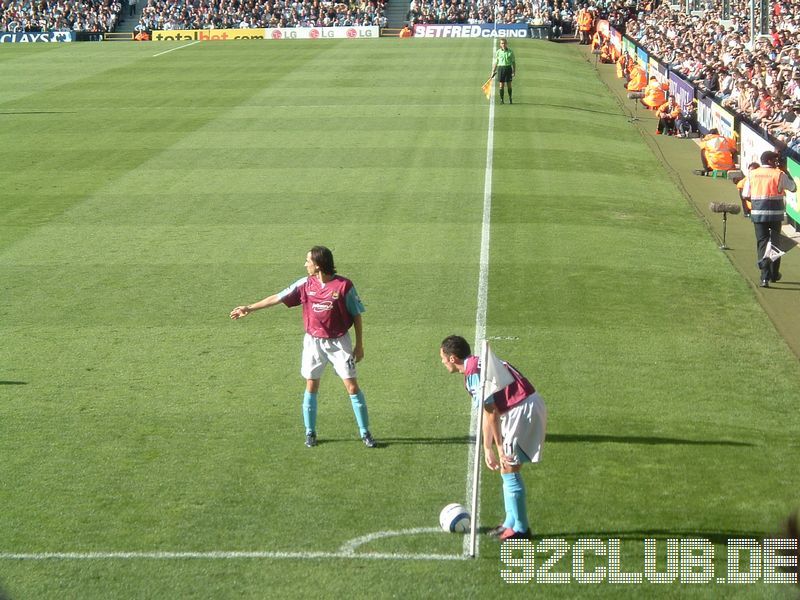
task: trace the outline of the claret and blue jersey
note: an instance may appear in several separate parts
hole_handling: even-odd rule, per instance
[[[486,398],[484,404],[495,404],[500,414],[504,414],[510,409],[519,404],[535,392],[534,386],[515,368],[507,362],[503,361],[514,379],[513,383]],[[481,396],[480,371],[480,361],[479,356],[468,356],[464,363],[465,368],[464,375],[466,388],[477,404]]]
[[[338,338],[345,334],[352,325],[355,317],[366,311],[352,282],[343,276],[335,275],[332,279],[324,283],[314,276],[305,277],[298,280],[277,295],[287,307],[302,305],[305,331],[312,336],[320,338]]]

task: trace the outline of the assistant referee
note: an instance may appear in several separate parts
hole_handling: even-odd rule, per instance
[[[491,77],[497,76],[499,83],[500,103],[504,105],[504,90],[507,86],[508,92],[509,103],[513,105],[512,92],[512,80],[515,75],[516,69],[515,57],[513,51],[509,48],[505,38],[500,38],[499,43],[500,47],[496,50],[492,68],[492,72]]]

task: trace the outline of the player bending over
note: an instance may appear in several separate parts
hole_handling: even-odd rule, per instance
[[[514,380],[511,384],[486,398],[483,405],[484,413],[482,432],[486,465],[492,470],[501,472],[505,514],[504,522],[489,532],[489,536],[497,536],[500,540],[530,538],[531,534],[526,507],[526,493],[520,471],[522,464],[539,462],[545,437],[547,414],[545,404],[530,382],[512,366],[504,362]],[[472,355],[468,342],[462,337],[453,335],[444,339],[440,348],[441,361],[449,373],[463,373],[466,389],[477,403],[481,396],[479,385],[481,367],[478,356]]]

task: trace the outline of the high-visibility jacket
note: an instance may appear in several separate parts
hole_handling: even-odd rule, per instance
[[[577,19],[579,31],[583,31],[587,32],[591,30],[592,26],[593,19],[592,15],[589,11],[584,9],[578,13]]]
[[[796,184],[779,168],[767,166],[762,166],[749,172],[741,194],[745,197],[749,197],[751,202],[751,221],[756,222],[771,222],[782,221],[785,209],[784,198],[784,191],[796,191]]]
[[[735,152],[735,144],[727,138],[718,134],[708,134],[703,139],[701,143],[701,151],[704,152],[709,168],[715,170],[730,170],[734,168],[733,152]]]
[[[595,32],[592,37],[591,44],[591,51],[595,51],[599,49],[602,43],[602,37],[599,32]]]
[[[646,73],[642,67],[635,63],[631,69],[630,79],[626,87],[627,91],[642,91],[647,85],[647,77]]]
[[[676,103],[670,103],[669,101],[662,104],[658,109],[657,114],[661,116],[667,117],[672,119],[676,119],[680,116],[681,112],[680,106]]]
[[[663,84],[657,81],[653,81],[647,85],[644,91],[645,95],[642,100],[642,102],[652,109],[658,109],[666,102],[666,91]]]

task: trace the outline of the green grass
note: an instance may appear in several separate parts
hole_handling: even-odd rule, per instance
[[[155,57],[168,44],[5,45],[0,56],[0,337],[0,553],[242,551],[332,553],[354,538],[382,531],[436,526],[439,509],[451,501],[466,501],[469,405],[459,377],[448,376],[438,361],[438,342],[450,332],[474,338],[489,110],[479,89],[490,67],[490,41],[377,40],[368,42],[204,43]],[[524,470],[533,525],[539,537],[623,539],[623,570],[642,572],[643,538],[700,537],[714,541],[717,570],[724,572],[726,538],[774,536],[798,502],[796,389],[800,368],[741,279],[574,46],[519,40],[515,106],[496,106],[487,330],[497,352],[529,375],[548,403],[548,433],[543,464]],[[335,558],[0,560],[0,585],[10,598],[471,597],[772,597],[789,594],[791,586],[610,586],[508,585],[502,581],[499,546],[483,539],[477,561],[381,560]],[[358,440],[349,402],[336,376],[328,373],[321,384],[318,449],[302,447],[299,311],[278,307],[232,323],[229,309],[275,292],[302,275],[305,251],[317,242],[333,247],[339,271],[353,279],[365,303],[366,358],[359,371],[380,449],[368,452]],[[358,552],[459,555],[460,536],[425,533],[371,541]],[[481,523],[493,526],[502,513],[498,476],[483,475]]]

